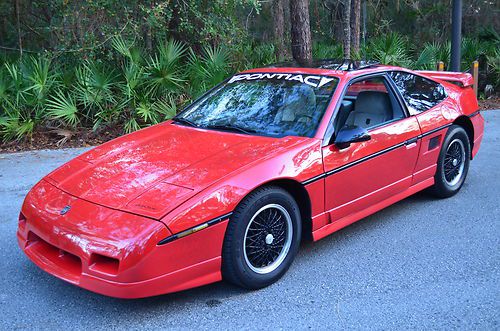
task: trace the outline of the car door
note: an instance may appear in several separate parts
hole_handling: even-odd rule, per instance
[[[341,221],[348,216],[359,212],[405,190],[411,185],[413,172],[418,156],[419,142],[417,138],[420,133],[419,125],[416,119],[408,116],[400,97],[395,91],[392,83],[384,73],[353,80],[347,85],[340,105],[336,112],[333,123],[334,127],[334,134],[344,126],[351,125],[362,126],[367,130],[371,138],[367,141],[350,144],[347,148],[340,148],[333,142],[334,136],[331,142],[322,148],[325,174],[325,208],[332,222]]]

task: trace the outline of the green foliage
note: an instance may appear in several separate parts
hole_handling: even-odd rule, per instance
[[[318,59],[341,59],[344,57],[343,53],[343,49],[341,44],[319,42],[313,44],[313,58]]]
[[[18,60],[4,63],[0,69],[0,130],[3,140],[7,140],[20,139],[31,134],[34,128],[43,118],[46,112],[47,102],[47,98],[54,87],[58,85],[58,78],[51,65],[51,60],[43,55],[38,57],[27,57],[22,60]]]
[[[0,125],[1,129],[0,132],[2,133],[4,141],[15,140],[19,140],[25,137],[30,135],[33,131],[34,127],[34,121],[31,119],[24,119],[17,117],[2,117],[0,120]]]
[[[273,16],[272,9],[273,1],[243,0],[207,0],[159,1],[113,0],[73,1],[62,0],[21,2],[20,26],[23,50],[22,59],[18,59],[19,36],[13,2],[0,2],[0,14],[4,24],[0,27],[1,45],[14,51],[0,50],[0,139],[8,141],[29,137],[36,128],[59,126],[66,129],[120,127],[127,133],[174,117],[179,108],[235,72],[277,62],[272,29]],[[404,1],[367,1],[368,10],[366,44],[353,58],[376,59],[383,63],[423,69],[434,69],[437,61],[450,62],[449,16],[442,14],[449,10],[449,0],[427,1]],[[463,62],[462,69],[466,70],[472,61],[483,55],[488,61],[488,83],[500,88],[500,42],[494,2],[469,3],[469,19],[464,20]],[[311,27],[314,35],[313,58],[343,58],[342,41],[343,33],[339,18],[340,1],[311,0]],[[287,25],[284,43],[289,48],[289,29]]]
[[[413,68],[423,70],[433,70],[437,68],[437,63],[441,61],[445,63],[445,64],[449,63],[451,48],[450,43],[440,43],[435,42],[431,43],[425,43],[420,53],[417,52],[418,56],[413,64]]]
[[[477,39],[464,38],[462,41],[461,54],[462,60],[461,65],[461,69],[466,71],[470,70],[472,61],[478,60],[479,55],[486,53],[485,52],[482,45]]]
[[[371,40],[368,46],[365,50],[365,57],[377,60],[381,63],[389,65],[404,66],[410,66],[411,62],[411,58],[409,52],[410,47],[407,39],[401,35],[396,33],[390,33]]]
[[[78,111],[75,100],[72,96],[66,96],[61,90],[57,90],[52,98],[48,100],[47,105],[47,116],[52,119],[60,120],[65,124],[70,127],[75,128],[79,121]]]
[[[150,52],[120,36],[116,36],[110,41],[114,50],[113,61],[103,61],[91,58],[83,59],[71,67],[55,66],[50,58],[43,56],[26,57],[21,60],[7,62],[0,67],[0,134],[3,140],[21,139],[31,133],[37,125],[59,126],[65,128],[74,129],[80,126],[91,127],[96,130],[103,126],[121,125],[126,133],[172,118],[177,112],[178,105],[183,104],[222,81],[234,71],[232,59],[233,55],[227,47],[205,45],[199,54],[182,42],[171,39],[159,44],[155,51]],[[267,57],[259,55],[263,61]],[[142,54],[148,54],[146,58]]]
[[[44,103],[50,89],[55,83],[56,76],[50,70],[51,60],[45,57],[41,56],[37,58],[31,56],[29,60],[24,67],[24,75],[27,81],[28,85],[25,92],[31,92],[36,99],[36,104]]]
[[[189,74],[189,79],[190,83],[189,90],[192,97],[196,97],[200,95],[209,88],[223,81],[228,75],[230,71],[230,66],[229,59],[230,55],[228,51],[221,47],[217,47],[205,46],[201,56],[197,56],[192,49],[190,50],[187,70]]]
[[[232,61],[231,65],[234,70],[241,71],[260,66],[272,64],[277,62],[276,51],[275,45],[272,43],[261,42],[263,43],[255,43],[249,42],[247,43],[241,43],[226,50],[230,55]]]
[[[500,88],[500,46],[497,42],[497,47],[493,49],[490,49],[487,54],[488,68],[487,68],[489,76],[491,80],[491,83],[498,88]]]
[[[182,42],[171,40],[158,48],[158,52],[150,57],[145,68],[145,74],[147,78],[147,86],[151,95],[158,95],[175,94],[179,93],[185,80],[183,76],[182,69],[180,62],[187,50],[186,46]]]
[[[47,125],[73,129],[79,126],[90,127],[96,130],[103,126],[121,126],[126,133],[172,118],[177,112],[178,107],[197,97],[236,71],[276,62],[274,46],[270,43],[226,46],[204,45],[198,51],[182,42],[171,39],[161,43],[154,51],[148,51],[135,41],[128,41],[124,37],[116,36],[111,41],[113,53],[110,61],[88,58],[66,65],[45,55],[24,57],[20,60],[5,61],[0,68],[0,136],[5,141],[19,139],[29,136],[37,126]],[[408,39],[396,33],[390,33],[378,38],[371,38],[366,47],[362,47],[360,56],[378,59],[381,63],[411,67],[417,69],[434,69],[438,61],[449,62],[450,54],[450,43],[426,43],[421,47],[411,46]],[[497,40],[477,40],[465,38],[463,42],[463,69],[483,53],[488,59],[488,69],[494,85],[499,86],[500,53]],[[312,44],[314,58],[342,58],[342,45],[336,43],[320,42]]]
[[[82,63],[76,70],[76,81],[75,96],[77,101],[84,106],[87,111],[87,116],[92,116],[94,111],[101,111],[106,108],[110,107],[117,102],[116,101],[113,91],[114,83],[115,85],[113,72],[105,68],[97,66],[94,62],[87,60]]]

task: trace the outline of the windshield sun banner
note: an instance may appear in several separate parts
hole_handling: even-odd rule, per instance
[[[330,77],[311,75],[294,74],[284,73],[257,73],[253,74],[242,74],[233,76],[228,82],[228,84],[234,83],[234,82],[247,80],[247,81],[268,79],[266,80],[277,80],[296,81],[310,86],[316,88],[320,88],[326,84],[327,84],[335,79],[334,77]]]

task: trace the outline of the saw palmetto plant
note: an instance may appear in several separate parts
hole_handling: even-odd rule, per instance
[[[2,58],[0,64],[0,138],[5,141],[18,140],[30,136],[37,127],[56,128],[64,130],[74,130],[79,127],[91,128],[95,130],[108,127],[120,127],[125,132],[131,132],[173,117],[180,108],[236,71],[269,64],[276,61],[276,50],[272,43],[252,43],[240,45],[204,45],[200,47],[189,47],[182,42],[171,39],[160,42],[156,48],[149,50],[141,46],[135,39],[131,41],[116,35],[110,41],[110,61],[94,57],[74,58],[70,65],[59,58],[52,58],[46,54],[29,56],[24,56],[21,60],[12,58]],[[370,38],[356,57],[375,59],[384,64],[398,65],[418,69],[434,70],[438,61],[449,62],[450,54],[450,42],[427,42],[422,47],[411,44],[407,38],[397,33],[390,33],[378,37]],[[463,58],[462,69],[466,70],[472,61],[484,53],[488,60],[488,68],[495,85],[499,86],[499,54],[498,39],[486,41],[464,38],[462,48]],[[328,39],[312,45],[314,58],[341,58],[343,54],[342,45]]]
[[[215,47],[207,46],[203,48],[201,55],[196,55],[192,49],[189,51],[187,69],[189,79],[190,83],[188,87],[189,93],[192,97],[196,97],[200,95],[209,88],[223,81],[230,73],[231,69],[230,58],[230,54],[228,50],[221,47]]]

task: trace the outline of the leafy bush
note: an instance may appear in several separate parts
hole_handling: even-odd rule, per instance
[[[418,54],[418,50],[414,50],[418,56],[413,64],[414,69],[428,70],[435,70],[438,62],[444,62],[445,64],[449,63],[450,56],[451,52],[451,48],[450,43],[439,43],[436,42],[432,43],[425,43],[420,53]]]
[[[19,58],[0,58],[0,138],[5,141],[18,140],[30,136],[37,127],[54,127],[72,130],[82,127],[100,130],[109,127],[121,127],[124,132],[131,132],[173,117],[181,107],[237,71],[269,64],[276,61],[274,45],[269,43],[228,45],[210,45],[191,47],[180,41],[167,39],[151,51],[119,36],[111,39],[110,57],[107,61],[100,57],[75,57],[70,63],[54,54],[52,58],[49,53]],[[405,66],[417,69],[434,69],[438,61],[450,62],[450,43],[425,43],[422,48],[411,45],[408,39],[395,32],[376,38],[371,38],[361,51],[360,57],[376,59],[385,64]],[[472,61],[483,55],[488,59],[488,74],[496,87],[500,87],[500,42],[497,34],[490,31],[480,40],[464,38],[462,46],[463,61],[461,69],[466,70]],[[342,45],[323,41],[313,44],[313,57],[318,58],[342,58]]]
[[[323,42],[319,42],[314,44],[313,45],[313,58],[318,59],[341,59],[344,57],[343,53],[343,49],[341,44],[329,43]]]
[[[3,60],[0,64],[0,137],[5,141],[20,139],[30,135],[37,126],[59,127],[73,130],[80,126],[92,128],[98,130],[104,126],[121,126],[126,133],[172,118],[177,112],[178,107],[198,96],[204,91],[221,82],[235,70],[230,51],[221,46],[204,46],[199,55],[180,41],[168,40],[160,44],[154,51],[149,53],[140,47],[120,37],[114,37],[111,42],[114,52],[113,61],[105,62],[91,58],[83,59],[69,69],[54,65],[52,60],[46,56],[25,57],[21,60]],[[259,59],[263,61],[267,60],[266,56],[259,55],[252,63],[258,65]]]
[[[190,84],[188,84],[188,94],[193,97],[197,97],[211,87],[223,81],[229,74],[231,70],[230,63],[230,54],[225,48],[220,47],[204,46],[201,56],[196,55],[192,49],[190,49],[187,70]]]
[[[378,61],[384,64],[408,67],[411,65],[411,58],[409,54],[410,46],[408,40],[400,34],[394,33],[390,33],[388,34],[377,38],[373,38],[365,49],[364,52],[366,58],[373,59]]]
[[[58,85],[58,76],[53,70],[50,60],[42,55],[38,57],[29,57],[13,62],[6,62],[0,69],[0,131],[4,140],[20,139],[27,135],[31,134],[35,126],[44,118],[46,111],[48,97],[53,89]]]

